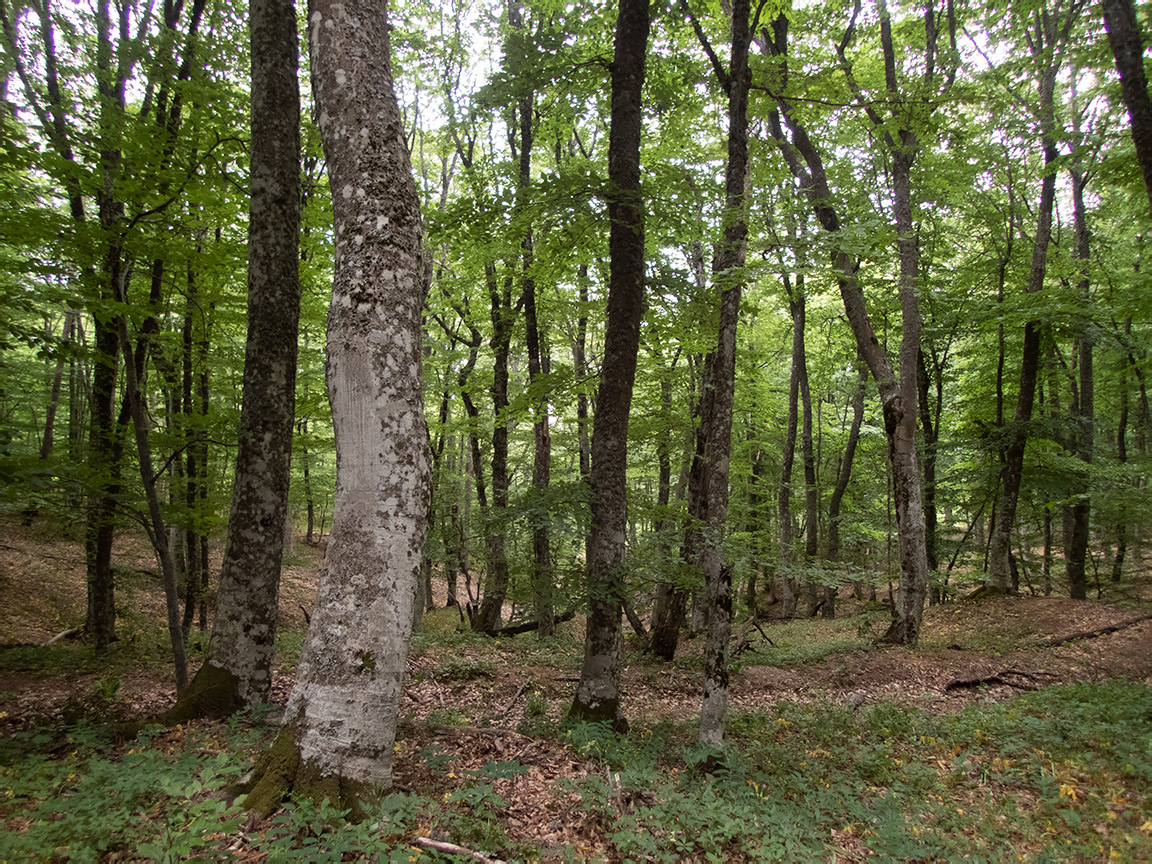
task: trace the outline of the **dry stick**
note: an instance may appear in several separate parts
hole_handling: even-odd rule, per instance
[[[470,850],[452,843],[421,837],[415,837],[408,843],[415,847],[431,851],[462,856],[490,864],[506,864],[502,860],[489,853]]]
[[[1038,643],[1039,647],[1053,647],[1080,639],[1089,639],[1112,633],[1133,626],[1146,620],[1152,619],[1152,613],[1148,613],[1118,624],[1087,631],[1081,631],[1062,637],[1057,637]]]
[[[525,680],[520,686],[502,712],[499,714],[497,719],[504,719],[509,713],[521,695],[529,685],[529,680]]]

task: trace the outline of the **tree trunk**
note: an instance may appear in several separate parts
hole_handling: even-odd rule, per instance
[[[782,615],[786,618],[795,617],[798,599],[797,595],[798,581],[795,574],[795,554],[793,532],[793,518],[791,508],[792,479],[799,422],[800,372],[804,355],[803,326],[797,327],[796,312],[792,309],[793,331],[790,381],[788,397],[788,413],[782,457],[782,467],[777,506],[779,528],[781,593],[783,600]],[[794,304],[789,300],[790,309]]]
[[[1001,496],[990,538],[989,585],[998,592],[1009,592],[1011,575],[1009,561],[1012,528],[1015,520],[1030,420],[1032,416],[1039,362],[1041,322],[1033,320],[1025,324],[1017,402],[1013,421],[1008,430],[1001,479]],[[1026,289],[1030,295],[1043,289],[1046,270],[1047,251],[1051,235],[1055,182],[1054,163],[1058,156],[1055,134],[1054,98],[1055,81],[1058,67],[1055,21],[1046,13],[1036,24],[1034,50],[1043,55],[1039,81],[1040,119],[1045,169],[1037,211],[1037,226],[1034,234],[1031,267]]]
[[[610,269],[604,355],[594,415],[591,448],[591,523],[587,546],[588,615],[582,672],[570,713],[575,719],[611,722],[618,729],[627,727],[620,703],[620,674],[621,612],[625,594],[624,565],[627,512],[626,481],[628,427],[639,345],[644,293],[644,231],[645,207],[640,185],[640,146],[642,130],[642,97],[650,20],[647,0],[620,0],[615,33],[615,54],[611,69],[612,94],[609,151],[609,192],[608,197]]]
[[[248,328],[244,369],[240,435],[230,517],[209,654],[180,703],[165,716],[171,723],[197,716],[220,716],[269,699],[290,473],[300,299],[298,234],[300,219],[300,167],[298,53],[294,4],[289,0],[251,0],[249,27],[252,56],[252,168],[248,250]]]
[[[736,341],[747,241],[747,221],[745,192],[748,163],[748,96],[750,83],[749,60],[751,0],[733,0],[731,50],[727,79],[729,123],[727,149],[724,232],[713,266],[713,279],[720,301],[719,330],[708,381],[711,390],[710,411],[703,425],[707,429],[704,489],[706,497],[706,525],[699,561],[705,579],[707,602],[707,636],[704,651],[704,675],[699,740],[703,745],[718,745],[723,739],[729,696],[728,657],[732,615],[731,566],[724,561],[722,550],[728,509],[731,436],[735,383]]]
[[[508,467],[508,366],[515,313],[511,301],[511,275],[506,279],[503,288],[499,284],[494,263],[486,267],[486,281],[490,299],[493,334],[491,344],[494,354],[494,369],[492,390],[494,426],[492,438],[492,503],[485,513],[488,566],[481,605],[472,622],[473,629],[480,632],[493,632],[501,628],[502,609],[507,593],[509,572],[506,549],[507,514],[510,482]]]
[[[40,451],[40,460],[47,460],[51,453],[54,442],[55,421],[63,383],[65,365],[68,359],[68,355],[74,352],[73,346],[77,313],[69,309],[65,314],[62,337],[66,350],[57,349],[59,353],[53,378],[49,401],[46,407],[46,415]]]
[[[856,273],[858,262],[852,253],[842,246],[832,256],[842,300],[860,353],[877,383],[888,441],[894,499],[899,530],[900,586],[894,608],[895,618],[885,639],[910,644],[918,639],[927,578],[920,472],[915,444],[916,420],[916,358],[919,347],[921,321],[917,297],[918,253],[912,222],[910,174],[917,141],[911,130],[901,129],[897,134],[900,140],[887,139],[893,162],[894,218],[897,227],[900,274],[899,288],[903,331],[899,355],[900,369],[899,381],[871,323]],[[823,228],[836,236],[841,232],[841,220],[833,205],[823,160],[804,127],[792,113],[790,101],[781,93],[776,95],[779,112],[770,112],[770,127],[795,178],[800,182]],[[773,23],[774,37],[764,34],[765,49],[773,55],[786,61],[788,20],[782,15]],[[892,57],[891,35],[885,12],[882,16],[882,33],[889,33],[885,41],[886,80],[893,99],[899,101]],[[791,132],[791,141],[783,132],[781,116]],[[874,123],[883,128],[883,118],[873,117]],[[851,72],[842,54],[841,63]]]
[[[925,352],[921,347],[917,362],[917,373],[919,413],[923,438],[923,491],[926,561],[929,575],[939,570],[937,547],[936,471],[940,413],[942,401],[942,381],[938,369],[934,379],[936,390],[936,409],[934,413],[929,400],[930,377],[925,358]],[[943,599],[939,585],[933,585],[930,590],[930,602],[939,603]]]
[[[246,806],[264,814],[274,810],[288,791],[362,812],[360,802],[390,788],[395,726],[430,502],[431,479],[420,375],[421,316],[424,296],[419,202],[392,83],[387,15],[381,3],[314,0],[310,21],[313,84],[333,195],[337,263],[328,326],[328,381],[337,451],[337,481],[332,530],[312,622],[279,738],[260,760]]]
[[[868,370],[861,362],[858,366],[858,384],[852,400],[853,415],[847,441],[834,488],[829,502],[828,519],[828,535],[826,559],[830,562],[838,561],[840,550],[840,516],[841,506],[851,475],[856,450],[859,440],[864,411],[864,399],[866,391]]]
[[[554,635],[553,582],[551,555],[549,497],[551,450],[547,395],[541,391],[534,406],[534,453],[532,482],[534,502],[533,525],[533,583],[539,638],[544,639]],[[528,355],[529,386],[539,389],[547,371],[538,318],[536,281],[533,269],[533,232],[529,226],[522,243],[523,287],[522,294]],[[517,210],[524,212],[531,180],[531,154],[533,143],[533,111],[534,93],[530,91],[518,100],[520,142]],[[516,0],[509,0],[509,22],[517,31],[524,28]]]
[[[1132,136],[1145,184],[1151,213],[1152,209],[1152,100],[1149,96],[1148,85],[1144,69],[1144,48],[1134,0],[1102,0],[1102,8],[1105,24],[1121,83],[1121,95],[1129,113]]]
[[[1085,467],[1078,477],[1079,493],[1072,506],[1071,544],[1066,551],[1066,572],[1071,598],[1076,599],[1087,599],[1087,584],[1086,563],[1088,552],[1090,525],[1090,483],[1089,468]],[[1079,397],[1077,406],[1075,433],[1077,458],[1087,466],[1092,464],[1094,452],[1094,394],[1093,343],[1088,331],[1084,327],[1076,340],[1079,363]],[[1088,272],[1090,253],[1090,238],[1084,199],[1084,190],[1088,180],[1074,155],[1070,166],[1076,243],[1076,257],[1082,270],[1077,289],[1081,300],[1087,307],[1091,302]]]

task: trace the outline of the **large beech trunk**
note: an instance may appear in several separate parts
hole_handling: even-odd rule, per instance
[[[624,562],[627,518],[626,476],[628,424],[639,345],[644,291],[644,204],[640,189],[640,143],[642,116],[642,91],[650,23],[647,0],[620,0],[615,36],[615,58],[611,68],[612,102],[609,156],[610,279],[603,363],[596,403],[591,444],[591,526],[587,544],[588,611],[584,657],[579,685],[570,712],[577,719],[612,722],[619,729],[627,726],[620,705],[620,669],[621,615],[624,598]]]
[[[336,264],[328,323],[327,375],[337,451],[337,477],[332,528],[315,609],[280,735],[258,764],[246,805],[259,812],[271,812],[288,792],[330,800],[357,813],[364,797],[389,789],[397,713],[427,526],[431,476],[421,383],[421,314],[424,297],[420,209],[392,81],[387,13],[382,3],[314,0],[309,18],[313,87],[332,189]]]

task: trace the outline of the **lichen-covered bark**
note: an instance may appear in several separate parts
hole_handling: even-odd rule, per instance
[[[620,708],[620,649],[627,511],[626,483],[628,422],[637,362],[644,291],[644,204],[640,189],[640,149],[642,95],[650,20],[647,0],[621,0],[615,34],[615,57],[612,67],[612,103],[609,157],[610,276],[604,356],[595,411],[591,447],[591,527],[587,544],[588,612],[584,658],[579,685],[570,711],[578,719],[611,721],[619,728],[627,726]]]
[[[420,211],[392,82],[386,9],[379,3],[314,0],[309,17],[313,86],[333,197],[336,262],[327,338],[327,375],[337,450],[337,476],[332,529],[311,625],[286,710],[285,743],[275,746],[249,801],[264,810],[289,788],[304,794],[331,796],[345,803],[390,788],[395,725],[427,525],[431,476],[421,385],[420,321],[424,297]]]
[[[251,0],[249,24],[252,62],[251,112],[252,116],[248,283],[248,322],[239,443],[230,519],[208,658],[188,690],[189,706],[208,704],[215,715],[223,711],[218,681],[225,677],[232,682],[233,710],[267,700],[270,690],[285,520],[289,488],[300,297],[298,235],[300,220],[300,171],[298,45],[293,0]],[[205,687],[215,695],[204,703]]]

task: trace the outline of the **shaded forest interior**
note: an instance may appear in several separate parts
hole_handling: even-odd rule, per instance
[[[1079,860],[1152,858],[1151,652],[1150,272],[1143,260],[1152,214],[1152,109],[1145,71],[1147,12],[1129,0],[855,2],[409,2],[251,0],[0,3],[0,685],[3,857],[304,859],[422,855],[555,860],[948,860],[952,854]],[[101,810],[100,777],[121,797]]]

